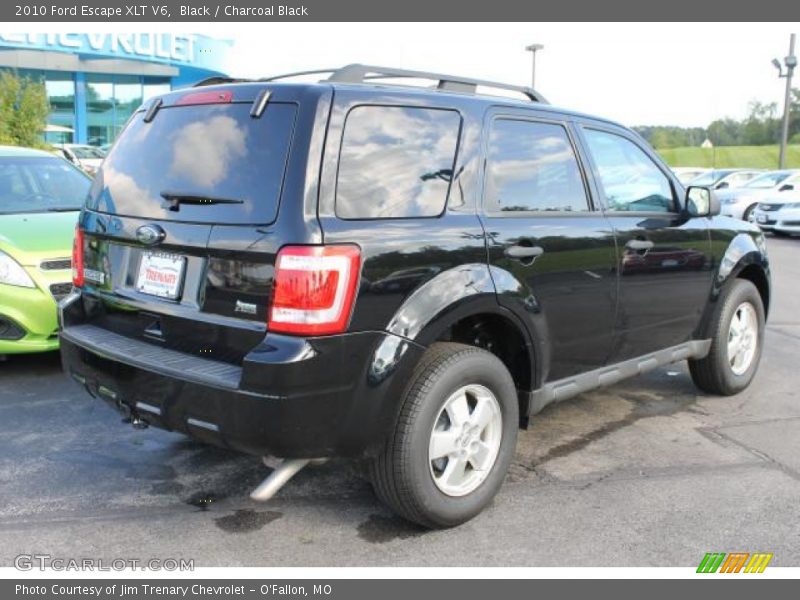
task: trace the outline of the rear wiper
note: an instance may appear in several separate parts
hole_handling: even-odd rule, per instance
[[[160,194],[166,201],[162,207],[172,211],[180,211],[180,204],[195,205],[232,204],[243,204],[244,200],[216,197],[187,193],[162,191]]]
[[[80,207],[48,207],[50,208],[46,208],[47,212],[76,212],[81,210]]]

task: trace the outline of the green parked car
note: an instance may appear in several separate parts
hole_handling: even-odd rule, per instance
[[[43,151],[14,147],[0,146],[0,357],[10,354],[54,350],[58,348],[56,302],[71,291],[71,264],[72,242],[78,214],[91,184],[91,178],[65,160]]]

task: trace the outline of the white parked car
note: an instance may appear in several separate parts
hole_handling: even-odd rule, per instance
[[[760,201],[788,192],[800,190],[800,169],[772,171],[758,176],[739,188],[731,189],[724,189],[716,192],[721,204],[721,214],[739,219],[750,220],[755,208]]]
[[[65,158],[91,175],[94,175],[102,163],[105,157],[105,153],[99,148],[94,146],[79,144],[61,144],[55,146]]]
[[[753,213],[753,219],[761,229],[782,236],[793,234],[800,234],[800,191],[795,192],[789,192],[777,199],[773,197],[759,203]]]

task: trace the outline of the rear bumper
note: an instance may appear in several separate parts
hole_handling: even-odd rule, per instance
[[[414,343],[385,332],[366,332],[307,339],[267,333],[263,341],[246,356],[242,366],[223,363],[164,349],[144,341],[123,337],[80,321],[78,296],[62,305],[61,357],[65,372],[92,395],[127,413],[133,413],[150,425],[187,434],[213,444],[252,454],[297,458],[365,455],[377,450],[393,427],[405,383],[424,349]]]

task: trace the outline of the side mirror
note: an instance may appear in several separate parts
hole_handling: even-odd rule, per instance
[[[790,184],[785,184],[779,188],[779,192],[788,191],[794,190],[794,185]]]
[[[729,182],[721,182],[714,188],[717,189],[724,189],[729,187],[730,186]]]
[[[719,215],[721,210],[721,206],[719,200],[712,190],[706,187],[694,186],[687,187],[685,202],[686,212],[692,217],[709,217]]]

